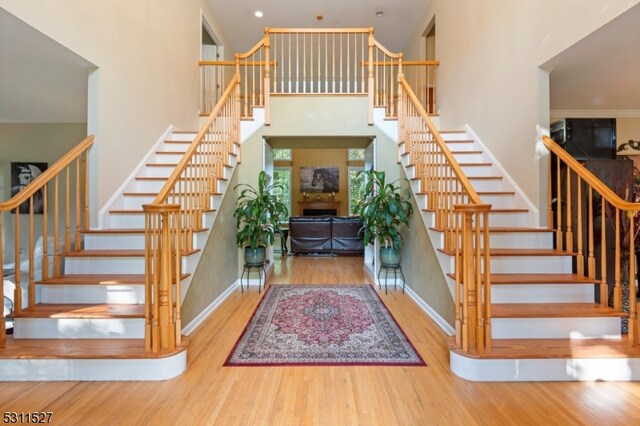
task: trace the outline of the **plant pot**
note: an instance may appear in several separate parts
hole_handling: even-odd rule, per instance
[[[382,265],[392,266],[396,266],[400,264],[401,258],[400,249],[395,249],[391,247],[380,247],[380,261]]]
[[[266,257],[266,249],[264,246],[260,246],[254,249],[248,246],[244,248],[244,256],[245,264],[264,264]]]

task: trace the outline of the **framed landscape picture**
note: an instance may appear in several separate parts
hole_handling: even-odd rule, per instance
[[[305,192],[328,193],[339,192],[339,167],[300,167],[300,191]]]

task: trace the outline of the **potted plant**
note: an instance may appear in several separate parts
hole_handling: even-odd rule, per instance
[[[264,263],[266,255],[265,248],[274,242],[274,233],[280,231],[279,223],[280,218],[288,216],[288,207],[274,194],[274,189],[278,188],[283,190],[287,187],[279,182],[267,186],[267,177],[265,171],[260,171],[257,188],[244,183],[235,186],[234,190],[241,189],[236,204],[234,215],[238,229],[236,239],[238,247],[244,248],[245,264],[259,264]]]
[[[400,179],[390,183],[385,183],[385,171],[370,170],[365,172],[366,176],[365,197],[358,205],[356,210],[363,222],[363,239],[365,245],[373,243],[377,237],[381,245],[380,250],[380,260],[382,264],[390,266],[400,264],[400,250],[402,239],[399,229],[403,226],[408,226],[408,219],[413,212],[413,208],[409,198],[408,190],[400,188],[399,183]]]

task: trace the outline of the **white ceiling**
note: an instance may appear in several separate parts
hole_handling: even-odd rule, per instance
[[[4,10],[0,7],[0,122],[87,122],[87,95],[88,71],[93,65]]]
[[[232,44],[231,51],[243,53],[257,43],[263,36],[265,27],[284,28],[363,28],[374,27],[376,39],[393,52],[404,51],[410,39],[423,23],[430,0],[256,0],[238,1],[233,3],[228,0],[205,0],[222,32]],[[265,15],[261,18],[256,18],[253,13],[260,9]],[[378,11],[385,12],[383,17],[375,17]],[[323,16],[322,22],[315,19],[319,15]]]
[[[640,111],[640,5],[637,5],[550,60],[543,66],[553,68],[550,74],[551,110],[591,110]]]

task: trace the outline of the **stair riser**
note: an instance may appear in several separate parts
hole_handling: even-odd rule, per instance
[[[72,258],[67,258],[65,262],[65,274],[145,274],[144,257],[133,257],[129,258],[115,257],[76,257]]]
[[[597,317],[591,318],[492,318],[492,336],[496,339],[521,338],[523,339],[532,338],[603,338],[607,337],[616,338],[621,338],[621,320],[618,318]]]
[[[125,214],[110,214],[109,222],[113,228],[144,228],[145,224],[144,213],[127,213]]]
[[[50,285],[42,286],[41,295],[41,303],[88,304],[143,304],[145,295],[144,287],[143,283],[138,285]]]
[[[133,180],[125,187],[125,192],[139,192],[158,193],[162,188],[165,182],[161,180],[157,181],[153,181]]]
[[[491,290],[492,303],[594,303],[594,286],[590,284],[581,285],[571,284],[523,284],[511,285],[502,284],[498,285],[492,285]]]
[[[166,140],[183,141],[193,141],[194,139],[197,135],[197,133],[172,133],[170,137]]]
[[[487,162],[488,160],[484,154],[480,153],[463,153],[465,154],[458,153],[454,153],[454,157],[458,163],[472,163]]]
[[[116,203],[114,203],[113,209],[142,209],[143,205],[152,203],[156,196],[124,196]]]
[[[164,143],[158,147],[157,151],[170,152],[186,152],[187,149],[189,145],[187,144],[166,142]]]
[[[475,144],[476,143],[462,142],[457,142],[453,141],[451,142],[447,142],[446,144],[450,151],[475,151],[479,149]],[[460,137],[459,140],[464,141],[468,139],[469,138],[464,137]]]
[[[529,217],[528,212],[489,212],[489,222],[490,226],[511,227],[525,227],[529,226]]]
[[[571,260],[570,256],[492,256],[490,265],[492,273],[529,273],[533,274],[540,273],[571,273],[572,269]]]
[[[144,234],[91,234],[85,236],[85,250],[116,250],[124,248],[137,250],[137,249],[141,250],[145,249]],[[205,237],[200,235],[200,233],[195,233],[193,238],[194,248],[203,248],[205,243]]]
[[[551,233],[533,232],[511,232],[507,233],[490,233],[490,248],[521,248],[544,249],[549,249],[553,248],[553,237]]]
[[[68,338],[89,339],[120,338],[127,339],[138,338],[144,338],[144,326],[145,320],[141,318],[127,319],[120,318],[88,319],[64,318],[16,318],[14,325],[14,339],[28,339],[32,338],[45,339],[61,339]]]
[[[458,140],[469,140],[470,136],[465,132],[442,132],[441,136],[445,142],[453,141]]]

